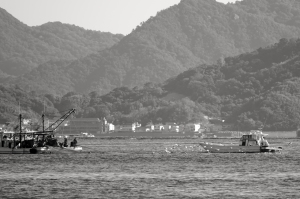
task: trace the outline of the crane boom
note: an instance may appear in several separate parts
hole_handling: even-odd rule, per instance
[[[48,130],[54,131],[60,126],[63,121],[64,123],[64,119],[65,121],[71,114],[75,112],[75,109],[74,108],[70,110],[60,118],[57,120],[47,128],[46,127],[45,131]]]

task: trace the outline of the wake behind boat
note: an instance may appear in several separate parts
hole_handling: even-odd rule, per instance
[[[212,143],[204,142],[199,143],[205,150],[206,151],[212,153],[253,153],[270,152],[274,153],[275,152],[280,152],[282,149],[282,147],[271,147],[266,139],[263,138],[268,134],[263,134],[261,130],[256,130],[258,131],[252,131],[247,135],[243,135],[240,139],[239,144],[238,146],[231,144]]]

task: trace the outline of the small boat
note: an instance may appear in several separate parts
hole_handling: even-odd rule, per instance
[[[64,142],[57,142],[57,137],[56,139],[53,135],[49,134],[39,134],[39,136],[43,135],[42,140],[46,142],[44,144],[40,143],[41,145],[38,143],[30,149],[30,153],[32,154],[41,153],[64,153],[81,152],[82,150],[82,146],[78,145],[77,144],[76,136],[73,141],[70,142],[70,147],[68,144],[67,137],[64,138]],[[45,140],[45,135],[46,135],[46,139]]]
[[[75,147],[71,146],[69,147],[62,147],[62,149],[68,151],[81,152],[82,151],[82,147],[80,146],[73,146]]]
[[[283,147],[271,147],[266,139],[263,138],[268,135],[267,134],[263,134],[261,130],[253,131],[253,130],[247,135],[243,135],[240,139],[239,144],[238,146],[231,144],[225,144],[213,143],[203,142],[199,143],[204,149],[206,152],[213,153],[255,153],[270,152],[274,153],[279,152],[281,152],[282,148]]]
[[[44,147],[34,147],[30,149],[30,153],[32,154],[43,153],[75,153],[80,152],[82,151],[82,147],[81,146],[69,147],[60,147],[54,146],[56,147],[51,146],[48,146]]]

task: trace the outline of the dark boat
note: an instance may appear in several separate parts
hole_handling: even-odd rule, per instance
[[[20,122],[19,126],[20,132],[0,132],[0,154],[23,154],[52,153],[56,153],[68,151],[71,152],[78,152],[82,151],[82,146],[75,146],[65,147],[59,144],[54,136],[54,132],[63,121],[70,115],[75,112],[75,109],[72,109],[69,111],[46,129],[44,127],[44,115],[42,115],[43,121],[43,131],[22,132],[22,114],[19,115]]]

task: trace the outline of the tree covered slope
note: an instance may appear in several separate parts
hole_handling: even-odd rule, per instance
[[[61,97],[54,94],[41,94],[32,91],[29,93],[16,86],[1,86],[1,100],[0,107],[4,110],[17,110],[19,101],[27,111],[29,116],[40,115],[43,111],[43,104],[45,104],[46,115],[56,113],[73,108],[77,109],[77,117],[103,117],[116,124],[132,122],[140,122],[144,124],[151,122],[156,123],[173,122],[180,123],[199,122],[206,123],[205,116],[221,118],[233,124],[232,130],[251,130],[264,125],[264,129],[273,130],[294,130],[299,126],[300,117],[300,39],[281,39],[278,43],[233,57],[227,57],[215,64],[203,64],[185,71],[173,77],[162,83],[150,83],[131,88],[125,86],[116,88],[104,95],[94,91],[86,94],[69,92]],[[8,111],[3,111],[1,115],[1,121],[6,121],[17,116]],[[57,65],[68,65],[68,61]]]
[[[195,67],[200,64],[211,64],[230,56],[234,56],[276,43],[282,38],[294,38],[299,36],[300,32],[299,20],[300,2],[292,0],[245,0],[231,4],[224,4],[209,0],[182,0],[179,4],[162,11],[138,26],[128,35],[122,38],[118,43],[111,47],[71,62],[68,66],[63,67],[63,74],[69,78],[67,86],[64,79],[61,85],[77,92],[88,92],[95,91],[104,94],[117,87],[125,86],[132,87],[148,82],[161,82],[186,70]],[[28,80],[33,88],[43,86],[48,92],[60,94],[65,93],[54,81],[58,79],[47,75],[44,66],[40,66],[31,72],[35,74],[41,74],[32,82],[32,75],[24,75],[24,79]],[[53,79],[46,83],[42,81],[47,78]],[[48,71],[54,69],[50,67]]]

